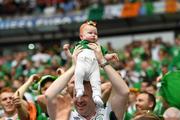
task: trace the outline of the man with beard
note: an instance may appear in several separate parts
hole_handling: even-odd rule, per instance
[[[153,111],[154,108],[156,104],[156,101],[154,95],[146,92],[141,92],[136,98],[136,104],[135,102],[136,106],[136,111],[147,110]]]
[[[24,103],[22,103],[18,96],[20,95],[17,93],[19,95],[15,96],[13,91],[12,89],[7,87],[8,88],[4,88],[1,90],[0,97],[0,103],[4,111],[4,114],[2,118],[0,118],[0,120],[14,120],[29,119],[28,117],[29,115],[28,116],[28,111],[29,110],[25,109],[26,108]]]

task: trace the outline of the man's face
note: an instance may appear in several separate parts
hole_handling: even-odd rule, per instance
[[[146,110],[151,110],[150,107],[150,103],[148,97],[148,95],[146,94],[142,93],[138,95],[136,99],[136,107],[137,111]]]
[[[96,107],[94,101],[93,103],[92,95],[92,91],[90,85],[91,84],[84,84],[85,92],[84,90],[84,95],[82,97],[78,98],[75,98],[74,96],[74,104],[77,111],[81,116],[86,117],[95,113]]]
[[[13,103],[13,94],[15,93],[9,92],[4,92],[0,94],[0,100],[2,107],[3,108],[5,112],[10,113],[14,112],[16,109],[14,104]]]
[[[88,40],[90,42],[96,42],[98,38],[97,32],[97,28],[93,26],[89,25],[86,25],[80,32],[80,38],[84,40]]]
[[[41,89],[41,93],[44,94],[45,94],[45,91],[49,88],[52,83],[51,81],[47,82]]]
[[[150,93],[154,95],[155,95],[156,91],[153,87],[154,86],[149,86],[146,88],[146,92]]]
[[[146,89],[148,85],[148,83],[146,82],[142,82],[141,85],[141,90],[142,92],[146,91]]]
[[[130,103],[134,103],[136,100],[136,93],[132,92],[130,92],[129,97],[129,101]]]

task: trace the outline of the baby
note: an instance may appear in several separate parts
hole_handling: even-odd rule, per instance
[[[81,97],[84,93],[83,79],[84,80],[89,80],[92,88],[92,96],[93,100],[97,106],[103,106],[103,102],[101,98],[101,83],[100,76],[99,65],[95,55],[94,51],[89,48],[88,45],[90,43],[97,43],[98,39],[98,34],[96,26],[96,23],[92,21],[90,21],[83,23],[80,27],[80,37],[81,41],[79,41],[76,45],[76,46],[78,45],[82,46],[82,52],[81,52],[78,54],[76,66],[75,71],[75,83],[76,97]],[[113,53],[111,54],[107,54],[107,50],[101,46],[101,50],[106,59],[107,60],[111,60],[113,59],[118,60],[117,54]],[[66,54],[70,54],[69,51],[69,45],[65,44],[67,45],[64,45],[64,49],[66,53]]]

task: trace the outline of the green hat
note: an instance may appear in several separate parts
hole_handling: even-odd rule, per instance
[[[162,85],[160,89],[160,93],[165,100],[167,101],[170,106],[176,107],[180,109],[180,93],[179,95],[180,90],[179,85],[180,87],[180,71],[172,71],[170,72],[169,72],[166,74],[165,75],[162,79]]]
[[[54,79],[55,81],[57,77],[56,76],[48,75],[44,75],[46,76],[42,76],[40,80],[36,83],[33,85],[33,89],[36,90],[40,91],[40,88],[47,82],[52,81],[53,83]]]

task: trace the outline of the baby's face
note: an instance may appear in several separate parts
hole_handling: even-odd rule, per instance
[[[97,32],[97,28],[93,26],[89,25],[86,25],[80,32],[80,36],[81,40],[88,40],[90,42],[96,42],[98,38]]]

